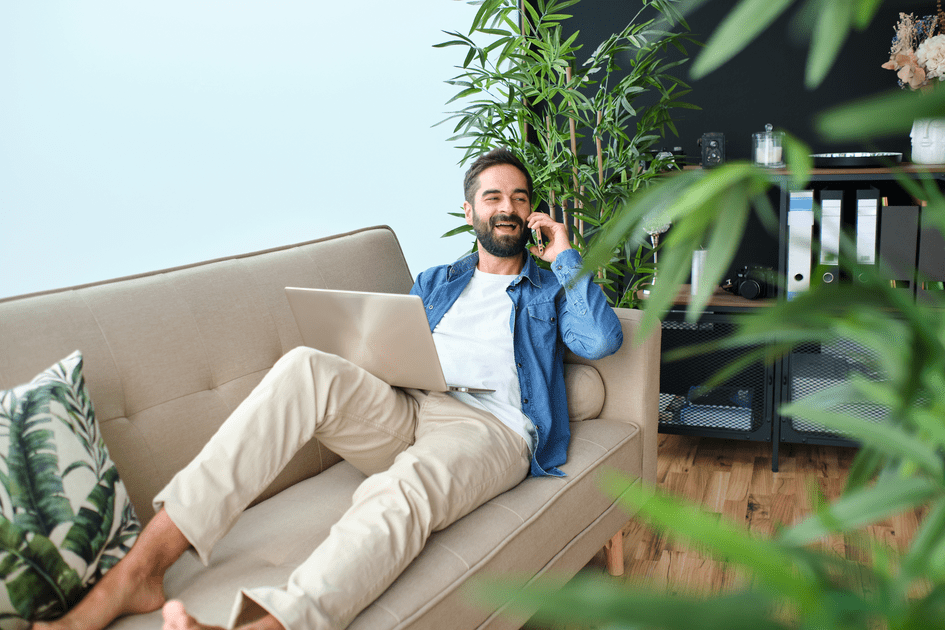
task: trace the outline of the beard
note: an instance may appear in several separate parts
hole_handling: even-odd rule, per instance
[[[504,258],[514,257],[522,254],[529,239],[529,235],[522,220],[516,215],[497,214],[490,218],[488,224],[480,219],[473,209],[473,227],[480,247],[493,256]],[[520,234],[501,235],[494,233],[494,228],[499,223],[510,223],[519,226]]]

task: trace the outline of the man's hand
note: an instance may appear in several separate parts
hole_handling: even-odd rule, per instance
[[[529,230],[539,229],[545,244],[544,251],[540,253],[537,245],[532,245],[528,248],[532,254],[549,263],[553,262],[559,253],[567,249],[571,249],[567,226],[554,220],[547,214],[540,212],[533,212],[528,218],[526,224]]]

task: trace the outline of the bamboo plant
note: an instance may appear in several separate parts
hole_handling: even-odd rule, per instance
[[[530,167],[535,183],[535,207],[542,206],[571,227],[574,246],[584,253],[617,209],[635,193],[646,188],[671,164],[667,158],[654,158],[669,132],[676,133],[672,118],[673,109],[694,107],[680,100],[689,90],[674,72],[687,58],[670,60],[666,52],[671,45],[686,54],[685,44],[692,41],[672,0],[644,0],[629,24],[600,43],[590,55],[582,52],[578,31],[568,32],[568,9],[580,0],[482,0],[468,32],[449,32],[450,39],[437,47],[457,47],[466,50],[459,75],[447,82],[458,89],[451,101],[463,105],[443,122],[454,123],[452,140],[460,143],[463,164],[496,147],[506,146]],[[605,260],[598,265],[598,282],[608,287],[613,300],[622,305],[635,305],[637,290],[651,271],[640,233],[612,245]],[[467,233],[472,227],[464,225],[443,236]]]

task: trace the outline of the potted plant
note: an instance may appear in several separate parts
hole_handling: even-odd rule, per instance
[[[580,0],[483,0],[467,32],[454,31],[438,48],[459,47],[466,51],[458,75],[447,82],[458,89],[452,100],[462,106],[444,121],[454,123],[453,141],[460,141],[464,163],[498,146],[506,146],[530,167],[535,184],[535,203],[572,227],[573,245],[584,253],[620,206],[674,165],[672,155],[655,155],[665,143],[666,132],[675,132],[671,114],[673,109],[694,107],[680,100],[689,89],[672,71],[687,61],[685,44],[692,41],[672,0],[642,0],[640,9],[624,28],[604,40],[589,54],[583,51],[578,32],[568,32],[568,9]],[[637,291],[652,271],[639,234],[615,242],[597,267],[599,280],[615,303],[627,307],[637,304]],[[666,53],[670,46],[682,51],[683,58],[670,59]],[[448,236],[472,231],[464,225],[443,235]]]

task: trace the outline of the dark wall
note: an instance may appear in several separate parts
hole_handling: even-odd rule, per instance
[[[702,110],[675,110],[679,138],[668,135],[666,147],[681,146],[691,160],[700,154],[696,143],[704,132],[725,133],[727,158],[732,159],[749,159],[752,133],[762,131],[766,123],[788,130],[809,144],[813,152],[892,151],[904,152],[904,160],[909,160],[909,137],[876,139],[872,143],[857,145],[834,145],[822,140],[814,129],[814,116],[828,107],[898,87],[895,73],[880,67],[886,61],[899,12],[916,13],[917,17],[935,12],[935,3],[910,0],[885,1],[868,29],[851,35],[828,76],[818,88],[810,91],[804,87],[808,42],[793,35],[792,20],[796,10],[792,8],[737,57],[703,79],[691,81],[686,68],[677,75],[691,85],[692,91],[687,100]],[[581,31],[579,41],[585,44],[577,62],[581,64],[605,36],[627,24],[641,4],[635,0],[586,0],[569,9],[574,16],[567,25]],[[686,17],[692,33],[701,41],[706,41],[724,17],[738,3],[733,0],[709,0]],[[689,58],[695,58],[700,49],[692,45]]]

